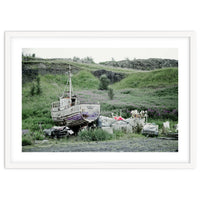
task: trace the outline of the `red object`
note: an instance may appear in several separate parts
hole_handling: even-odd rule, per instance
[[[118,117],[114,117],[114,119],[119,121],[120,120],[125,120],[120,116]]]

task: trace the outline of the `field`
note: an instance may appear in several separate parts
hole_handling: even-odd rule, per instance
[[[95,64],[72,63],[71,61],[72,69],[74,69],[72,81],[74,92],[78,97],[81,103],[95,103],[99,102],[101,106],[101,115],[111,117],[111,113],[127,118],[131,116],[130,112],[135,109],[148,111],[148,121],[158,124],[161,132],[162,124],[165,121],[170,121],[172,130],[174,125],[178,123],[178,68],[166,68],[149,71],[145,71],[112,67]],[[67,80],[67,75],[63,73],[41,73],[39,71],[38,75],[40,82],[41,94],[31,94],[31,88],[37,84],[36,80],[33,76],[33,79],[24,83],[22,89],[22,129],[27,129],[33,132],[41,132],[41,129],[45,129],[54,126],[50,113],[51,103],[58,100],[58,97],[63,93]],[[112,100],[109,98],[107,90],[98,90],[99,86],[100,80],[94,76],[93,71],[101,69],[124,74],[124,78],[120,82],[111,83],[108,87],[113,89],[114,95]],[[60,67],[60,70],[67,70],[67,66],[65,61],[53,60],[55,61],[42,61],[42,64],[47,68],[52,70],[56,64]],[[24,64],[36,70],[39,62],[41,66],[41,61],[36,60],[33,62],[26,62]]]
[[[125,139],[114,140],[95,142],[69,142],[66,140],[62,140],[58,142],[53,141],[51,140],[47,142],[42,144],[42,143],[36,145],[32,145],[23,147],[23,152],[177,152],[178,150],[178,141],[176,140],[167,140],[159,138],[158,138],[135,137],[133,136]]]

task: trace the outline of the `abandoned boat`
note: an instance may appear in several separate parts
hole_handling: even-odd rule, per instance
[[[98,118],[100,114],[100,104],[92,104],[88,103],[86,104],[82,104],[78,101],[78,97],[77,96],[73,94],[72,83],[71,79],[72,75],[71,72],[71,68],[69,65],[69,71],[68,76],[69,74],[69,79],[67,83],[66,88],[63,93],[63,94],[59,99],[59,101],[55,102],[52,103],[51,111],[51,115],[53,120],[56,124],[61,125],[67,126],[71,128],[75,127],[79,127],[90,124],[96,121]]]

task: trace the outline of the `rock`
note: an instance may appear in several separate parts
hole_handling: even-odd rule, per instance
[[[109,133],[109,134],[113,134],[113,128],[111,127],[102,127],[102,131],[103,130]]]
[[[153,124],[149,123],[148,123],[143,127],[142,132],[142,134],[148,136],[158,136],[158,125]]]
[[[101,76],[101,75],[105,74],[112,84],[113,83],[117,82],[121,80],[125,77],[125,75],[121,73],[111,72],[113,71],[102,70],[98,70],[93,72],[94,76],[98,77],[99,79]]]

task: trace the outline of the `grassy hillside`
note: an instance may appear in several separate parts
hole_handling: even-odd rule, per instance
[[[143,88],[147,87],[150,88],[165,87],[175,85],[179,84],[178,83],[178,69],[176,68],[165,68],[167,69],[153,70],[155,71],[145,72],[139,72],[130,74],[129,76],[117,83],[113,85],[113,88],[116,89],[135,88]]]
[[[81,89],[97,89],[99,85],[99,80],[92,74],[88,71],[84,70],[82,70],[72,77],[72,83],[74,88]]]
[[[67,82],[67,75],[59,75],[45,74],[47,75],[40,76],[42,93],[39,95],[31,95],[30,92],[33,82],[29,82],[23,85],[22,92],[22,129],[29,129],[36,130],[40,127],[37,125],[41,122],[46,129],[54,125],[50,115],[51,103],[58,100],[58,97],[63,93],[65,86]],[[99,82],[99,80],[95,77],[88,71],[81,71],[72,77],[72,81],[74,90],[81,90],[85,89],[86,90],[97,89]]]
[[[81,70],[72,76],[72,81],[75,94],[77,94],[81,102],[86,102],[95,103],[100,102],[101,106],[101,114],[104,115],[110,116],[112,112],[119,114],[121,110],[123,117],[130,117],[130,111],[134,109],[142,110],[143,109],[148,110],[150,117],[154,119],[168,119],[177,120],[178,114],[178,70],[174,68],[169,68],[167,69],[157,70],[149,72],[143,72],[131,73],[128,77],[117,83],[110,86],[114,88],[114,99],[110,100],[108,96],[107,91],[103,90],[102,91],[98,90],[99,81],[89,70]],[[22,128],[34,131],[39,129],[39,125],[41,122],[43,128],[49,128],[54,126],[50,113],[51,107],[51,103],[58,100],[58,97],[62,94],[67,82],[67,74],[46,74],[44,75],[40,75],[42,93],[39,95],[31,95],[30,92],[32,85],[35,81],[25,83],[22,87]]]

